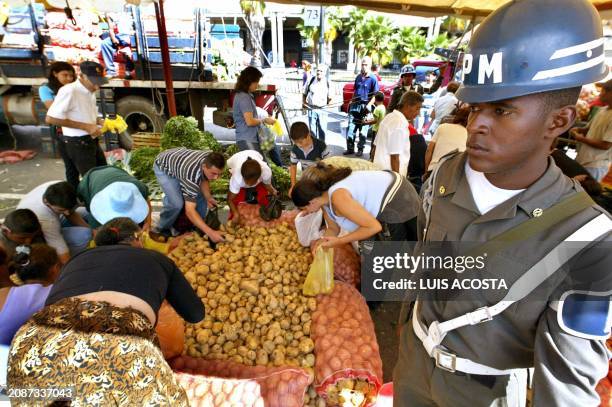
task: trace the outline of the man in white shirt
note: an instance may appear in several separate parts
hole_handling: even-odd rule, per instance
[[[606,105],[598,111],[587,127],[572,129],[571,133],[575,140],[579,142],[578,151],[576,161],[587,169],[592,176],[600,183],[607,173],[612,159],[612,111],[610,107],[612,104],[612,79],[601,84],[602,89],[600,95],[600,101]]]
[[[433,121],[429,128],[429,133],[434,134],[440,124],[445,117],[452,114],[457,107],[458,101],[455,94],[460,85],[458,82],[453,81],[446,86],[447,93],[440,97],[434,104],[431,116],[430,116]]]
[[[304,105],[308,110],[309,126],[311,134],[320,140],[325,141],[325,133],[327,129],[327,118],[326,114],[322,109],[330,102],[328,81],[325,76],[326,67],[322,65],[318,65],[316,72],[316,76],[312,77],[306,84],[303,97],[303,101]]]
[[[226,162],[231,175],[227,200],[231,211],[230,218],[237,222],[239,221],[239,213],[236,207],[241,203],[250,203],[264,205],[268,203],[267,195],[277,195],[277,191],[272,185],[272,171],[260,153],[254,150],[245,150],[235,154]]]
[[[35,213],[39,221],[46,243],[55,249],[62,264],[66,263],[71,255],[85,249],[92,237],[92,232],[87,223],[76,210],[78,205],[76,191],[68,182],[50,181],[35,188],[23,197],[17,206],[18,209],[28,209]]]
[[[104,75],[104,69],[100,64],[89,61],[81,63],[79,79],[72,83],[61,87],[57,95],[47,113],[46,122],[51,125],[62,126],[61,142],[65,142],[67,157],[74,165],[82,176],[93,167],[106,165],[106,159],[99,145],[98,137],[102,135],[101,129],[102,119],[98,115],[95,92],[99,90],[102,85],[108,82]]]
[[[424,99],[418,92],[412,91],[407,91],[402,96],[396,109],[385,117],[381,123],[374,143],[376,147],[375,154],[373,162],[378,165],[383,169],[397,172],[403,176],[407,176],[407,172],[410,155],[409,122],[418,116]]]

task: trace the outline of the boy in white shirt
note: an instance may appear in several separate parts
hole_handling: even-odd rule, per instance
[[[245,150],[235,154],[227,161],[227,165],[231,174],[228,195],[228,203],[230,207],[230,219],[239,222],[240,216],[237,207],[240,203],[247,203],[264,205],[268,204],[268,195],[277,195],[277,191],[272,185],[272,171],[261,154],[254,150]]]

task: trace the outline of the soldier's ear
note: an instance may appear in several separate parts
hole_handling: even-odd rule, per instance
[[[549,114],[548,121],[548,131],[550,135],[550,138],[555,138],[560,136],[569,130],[573,125],[577,117],[577,110],[575,105],[569,105],[556,109],[552,110]]]

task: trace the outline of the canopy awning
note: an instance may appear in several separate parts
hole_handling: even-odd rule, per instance
[[[70,7],[74,9],[77,8],[94,11],[101,13],[110,12],[121,12],[125,5],[151,5],[155,0],[68,0]],[[62,9],[66,6],[66,0],[35,0],[36,3],[43,3],[46,7]],[[24,6],[32,2],[31,0],[3,0],[11,7],[15,7]]]
[[[466,18],[477,17],[483,17],[489,14],[496,9],[511,0],[318,0],[265,0],[277,3],[312,5],[349,5],[383,12],[407,14],[416,16],[433,17],[449,15],[461,16]],[[590,0],[600,12],[603,18],[608,17],[612,17],[612,0]]]

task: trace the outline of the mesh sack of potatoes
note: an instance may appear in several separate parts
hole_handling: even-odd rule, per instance
[[[612,407],[612,359],[609,363],[609,370],[608,375],[601,380],[597,385],[596,390],[599,395],[601,400],[600,405],[602,407]],[[612,351],[612,339],[608,339],[607,342],[608,349]]]
[[[317,300],[317,310],[313,313],[312,330],[312,338],[315,344],[315,385],[317,392],[327,400],[328,405],[366,406],[374,402],[382,383],[382,362],[373,324],[367,304],[361,294],[349,284],[337,282],[332,293],[328,295],[318,295]]]
[[[365,171],[382,170],[382,168],[376,164],[367,160],[356,158],[345,157],[339,156],[334,156],[322,160],[323,163],[339,168],[346,167],[350,168],[355,171]]]
[[[355,287],[359,287],[361,274],[361,269],[360,256],[349,243],[341,246],[334,248],[334,277],[336,280],[345,282]]]
[[[208,382],[212,383],[206,387],[201,387],[197,393],[198,401],[202,400],[203,395],[210,393],[208,399],[214,398],[215,402],[210,406],[227,405],[235,406],[241,403],[246,406],[257,405],[257,400],[262,399],[265,406],[282,407],[301,407],[304,403],[304,399],[308,386],[313,382],[313,376],[304,369],[285,367],[247,366],[229,361],[211,360],[182,356],[171,361],[170,366],[176,371],[190,374],[202,378],[195,381],[199,384]],[[216,392],[221,388],[228,389],[223,398],[217,398]],[[190,402],[194,402],[191,392],[186,388]],[[223,387],[213,387],[213,382],[218,382]],[[246,391],[252,392],[248,397],[241,393]],[[189,390],[197,386],[189,382]],[[221,401],[230,404],[217,404]],[[244,403],[246,398],[251,403]]]
[[[164,301],[158,313],[156,328],[156,332],[159,340],[161,351],[167,360],[182,354],[184,348],[185,338],[185,322],[176,312],[170,304]]]
[[[185,391],[191,406],[214,407],[228,407],[232,406],[257,407],[262,407],[267,406],[261,392],[260,384],[255,380],[241,379],[230,379],[187,374],[188,373],[175,373],[175,377],[178,383]]]
[[[600,397],[600,407],[612,407],[612,382],[609,377],[605,377],[604,379],[600,381],[596,387],[596,390]]]
[[[245,226],[253,226],[272,227],[283,224],[287,224],[293,227],[295,218],[299,212],[298,210],[283,211],[281,216],[277,219],[270,221],[263,220],[260,216],[260,205],[242,203],[237,206],[237,209],[240,215],[240,223]]]
[[[312,313],[316,310],[317,299],[302,296],[301,288],[312,260],[311,252],[299,244],[295,230],[286,224],[265,227],[230,224],[224,228],[227,232],[226,242],[218,244],[214,251],[208,242],[197,234],[183,235],[169,255],[174,260],[205,305],[206,315],[204,320],[196,324],[186,324],[186,355],[213,363],[221,363],[223,367],[208,372],[218,377],[232,366],[239,366],[236,372],[223,375],[229,378],[237,378],[240,371],[251,367],[265,369],[283,367],[314,377],[314,343],[310,337]],[[296,381],[285,394],[282,384],[278,383],[285,398],[276,405],[281,405],[291,397],[295,400],[306,400],[305,392],[308,382],[295,388]],[[261,370],[262,374],[267,375],[266,370]]]

